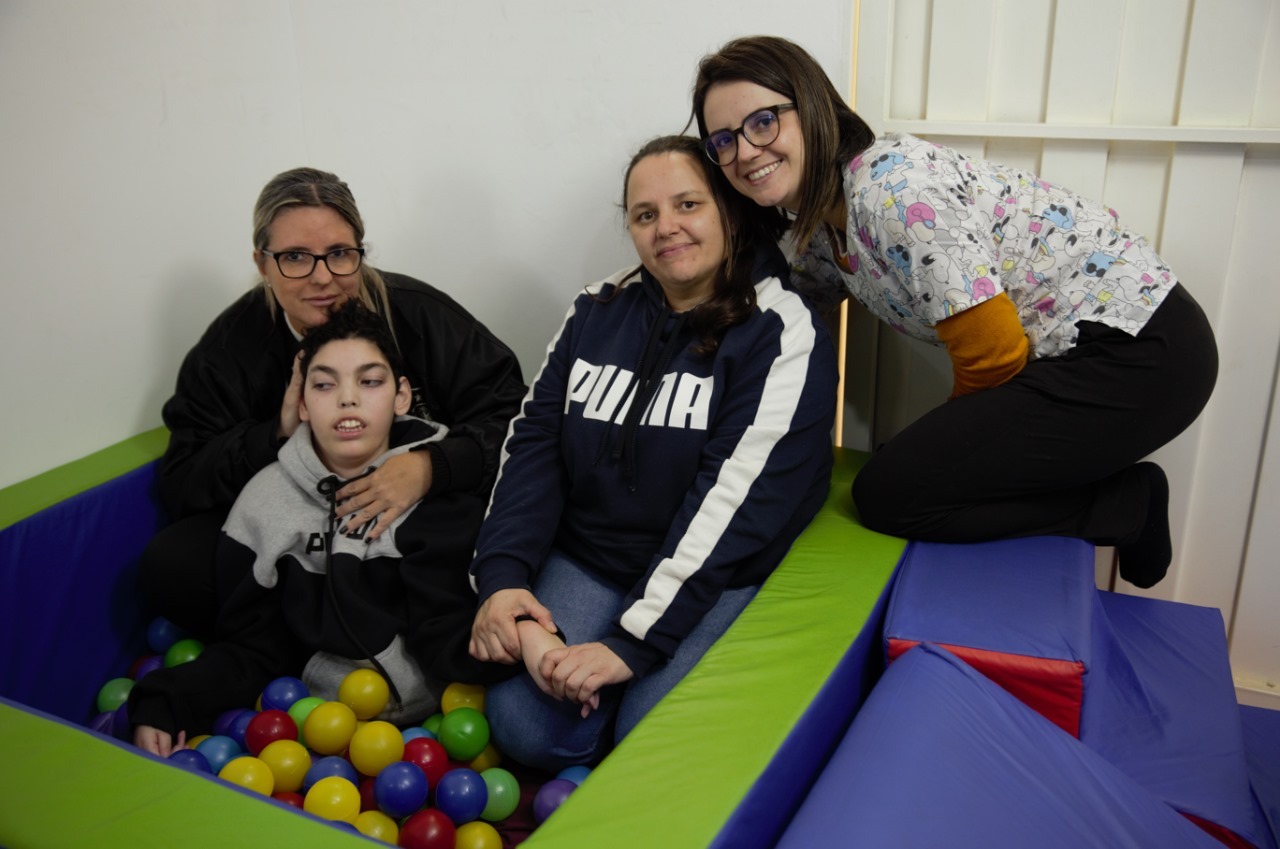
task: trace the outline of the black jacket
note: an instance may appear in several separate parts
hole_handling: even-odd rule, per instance
[[[280,406],[298,346],[282,314],[272,319],[261,290],[254,289],[241,297],[216,318],[182,363],[173,397],[164,405],[163,420],[172,435],[160,467],[159,487],[162,503],[174,519],[205,511],[227,511],[250,477],[275,460],[281,443],[276,438]],[[391,321],[414,393],[412,414],[448,425],[449,437],[432,447],[433,483],[427,499],[452,491],[487,497],[496,473],[499,452],[508,425],[526,391],[515,354],[450,297],[428,285],[403,275],[382,271],[388,287]]]

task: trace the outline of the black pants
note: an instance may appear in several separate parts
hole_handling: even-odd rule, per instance
[[[139,587],[145,604],[152,614],[162,616],[194,635],[207,639],[212,637],[219,605],[218,577],[215,554],[226,514],[218,512],[197,514],[177,521],[165,527],[152,538],[141,557],[139,567]]]
[[[1133,464],[1174,438],[1193,422],[1208,400],[1217,378],[1218,358],[1213,332],[1202,310],[1182,286],[1176,286],[1136,337],[1095,322],[1081,321],[1077,346],[1062,355],[1035,361],[1005,384],[951,400],[917,420],[877,451],[853,482],[853,496],[864,525],[877,531],[909,538],[941,542],[966,542],[1037,535],[1072,536],[1106,546],[1132,543],[1146,520],[1148,493],[1146,477],[1132,469]]]

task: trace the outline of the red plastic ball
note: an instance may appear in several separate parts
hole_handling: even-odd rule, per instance
[[[438,809],[428,808],[411,815],[401,826],[398,838],[399,846],[403,849],[455,849],[456,841],[456,828],[450,819]]]
[[[245,731],[245,742],[247,750],[256,756],[269,744],[278,740],[298,740],[298,728],[293,718],[285,711],[273,709],[260,712],[251,718]]]
[[[273,793],[272,798],[286,803],[299,809],[303,809],[304,805],[304,798],[300,793],[294,792],[282,792]]]
[[[405,745],[402,760],[413,763],[420,767],[428,780],[429,786],[433,788],[438,785],[440,778],[453,767],[449,760],[448,755],[443,745],[437,740],[425,737],[411,739]]]
[[[366,777],[361,782],[359,787],[361,802],[361,812],[379,809],[375,795],[374,788],[375,779],[372,777]]]

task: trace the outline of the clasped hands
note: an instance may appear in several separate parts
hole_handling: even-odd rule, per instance
[[[526,589],[507,589],[493,594],[481,606],[473,624],[469,653],[479,660],[514,664],[522,661],[536,685],[546,694],[559,700],[568,699],[581,705],[583,718],[599,706],[600,690],[605,686],[630,680],[633,676],[631,669],[610,649],[598,642],[567,645],[558,637],[551,613]],[[519,616],[531,616],[531,620],[515,621]]]

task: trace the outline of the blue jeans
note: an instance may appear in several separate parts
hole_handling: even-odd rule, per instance
[[[603,740],[615,718],[612,742],[620,741],[667,692],[690,671],[710,646],[722,635],[756,594],[758,586],[727,589],[682,642],[672,658],[652,668],[646,676],[601,691],[599,709],[582,719],[578,702],[558,701],[540,691],[527,672],[489,688],[486,698],[486,711],[494,744],[499,751],[528,766],[550,770],[593,762],[608,750]],[[534,596],[549,610],[571,644],[599,641],[608,635],[628,593],[554,550],[541,567],[533,583]]]

